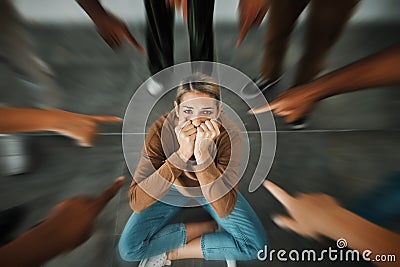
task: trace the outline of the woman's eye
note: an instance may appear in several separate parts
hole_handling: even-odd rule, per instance
[[[211,115],[212,113],[212,111],[202,111],[202,114],[205,115]]]
[[[184,110],[183,112],[187,114],[192,114],[193,113],[192,110]]]

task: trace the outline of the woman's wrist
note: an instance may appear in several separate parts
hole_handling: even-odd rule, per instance
[[[328,91],[326,84],[322,81],[316,80],[316,81],[300,86],[299,88],[306,99],[310,102],[317,102],[329,96]]]
[[[340,206],[336,206],[335,210],[329,211],[329,216],[321,216],[322,220],[318,224],[318,233],[331,239],[336,240],[340,238],[344,238],[343,234],[349,231],[351,227],[354,227],[351,222],[354,214],[353,214]]]
[[[188,156],[188,154],[182,151],[180,150],[182,149],[178,149],[176,152],[181,159],[185,162],[187,162],[190,158],[192,156]]]
[[[205,152],[201,152],[195,153],[196,164],[200,165],[208,161],[211,157],[210,153],[207,151],[203,151]]]

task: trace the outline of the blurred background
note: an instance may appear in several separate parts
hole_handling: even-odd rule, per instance
[[[4,27],[5,14],[0,20],[6,33],[1,36],[1,45],[11,43],[17,52],[1,46],[0,83],[0,103],[5,106],[22,107],[57,108],[79,113],[122,116],[134,92],[150,75],[145,58],[133,48],[127,45],[113,51],[101,38],[87,14],[72,0],[15,0],[15,8],[21,14],[13,27]],[[392,174],[399,171],[400,151],[400,93],[399,86],[366,90],[333,97],[322,101],[311,115],[307,129],[292,132],[281,119],[276,118],[277,134],[277,150],[271,170],[267,176],[291,193],[300,192],[322,192],[333,196],[345,207],[351,208],[371,192],[385,186]],[[49,133],[0,135],[0,211],[18,207],[15,224],[4,239],[9,241],[39,223],[54,205],[66,198],[84,194],[97,194],[117,177],[124,173],[131,180],[123,156],[121,144],[121,125],[101,125],[95,148],[77,147],[70,139]],[[328,54],[325,68],[321,74],[331,71],[400,42],[400,0],[361,0],[348,24]],[[93,236],[81,246],[48,262],[44,266],[137,266],[137,264],[122,262],[115,248],[122,230],[131,213],[127,196],[128,182],[98,218]],[[258,29],[250,32],[240,47],[234,47],[239,33],[237,7],[238,1],[216,0],[214,12],[214,44],[216,61],[232,66],[252,78],[258,75],[261,62],[266,21]],[[249,166],[240,184],[241,191],[258,214],[267,232],[271,249],[311,248],[325,249],[330,243],[321,244],[280,229],[269,218],[283,209],[263,187],[252,193],[248,193],[248,185],[258,161],[260,139],[264,133],[259,133],[253,116],[241,115],[251,142],[251,154]],[[138,0],[103,0],[104,7],[127,22],[130,31],[140,44],[145,45],[145,15],[143,2]],[[277,87],[266,96],[269,101],[292,86],[295,69],[302,52],[307,12],[306,8],[293,31],[284,64],[285,75]],[[175,19],[175,63],[190,61],[187,30],[180,12]],[[316,266],[322,263],[266,262],[238,262],[238,266]],[[209,218],[200,207],[182,212],[174,221],[194,221]],[[225,262],[197,260],[174,261],[172,266],[225,266]],[[247,107],[235,97],[223,99],[239,114],[245,114]],[[172,101],[168,97],[157,109],[152,119],[173,108]],[[323,266],[363,266],[367,263],[325,262]],[[8,58],[13,58],[24,68],[37,70],[21,71],[10,63]],[[386,222],[390,229],[399,232],[399,220]],[[132,144],[132,152],[137,153],[139,159],[142,142]],[[27,72],[37,79],[28,80],[21,73]],[[137,106],[137,113],[141,116],[141,106]],[[20,50],[27,52],[26,58]]]

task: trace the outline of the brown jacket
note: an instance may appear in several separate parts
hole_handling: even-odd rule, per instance
[[[130,205],[133,210],[138,213],[143,211],[155,203],[165,195],[174,183],[180,192],[185,195],[195,197],[204,196],[219,217],[224,217],[230,214],[236,204],[237,194],[237,184],[240,178],[239,170],[240,166],[242,140],[240,132],[236,126],[224,116],[221,116],[221,122],[220,135],[215,139],[216,151],[216,155],[213,161],[201,165],[191,165],[182,161],[176,152],[180,148],[174,130],[177,117],[165,115],[152,124],[146,136],[144,148],[142,149],[141,158],[131,183],[129,191]],[[232,148],[231,144],[231,140],[234,145]]]

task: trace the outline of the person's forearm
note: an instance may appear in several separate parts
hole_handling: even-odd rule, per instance
[[[131,208],[136,212],[139,213],[143,211],[152,205],[164,196],[170,189],[170,188],[177,178],[181,175],[183,171],[175,166],[168,160],[171,160],[171,157],[176,159],[178,156],[175,152],[170,158],[166,160],[164,164],[156,171],[146,178],[140,177],[143,175],[137,175],[134,179],[129,191],[130,203]],[[140,173],[141,164],[139,162],[138,169]]]
[[[100,0],[76,0],[77,2],[84,10],[89,16],[92,20],[94,22],[96,22],[99,16],[105,14],[106,12],[105,10],[99,1]]]
[[[0,107],[0,134],[15,133],[25,132],[46,131],[55,131],[55,122],[54,111],[50,110],[26,109]]]
[[[385,50],[337,70],[301,87],[306,88],[313,97],[319,100],[325,98],[335,95],[358,90],[375,87],[400,84],[400,70],[398,66],[400,66],[400,46],[396,46]]]
[[[213,161],[208,167],[203,170],[196,172],[196,176],[200,184],[203,195],[219,217],[222,218],[228,216],[234,208],[237,198],[237,194],[235,186],[230,187],[225,183],[223,175],[224,175],[216,166]]]
[[[322,221],[320,225],[323,229],[320,233],[334,240],[337,240],[344,237],[348,243],[348,247],[355,249],[362,253],[363,251],[368,250],[372,251],[370,259],[374,259],[375,255],[384,255],[395,254],[397,262],[400,258],[400,253],[399,248],[400,240],[400,236],[376,225],[368,221],[345,209],[340,207],[335,213],[335,218],[325,222]],[[382,263],[382,266],[390,266],[390,263]]]
[[[57,242],[53,239],[55,233],[51,234],[48,230],[45,222],[35,227],[8,244],[0,248],[0,261],[2,266],[14,267],[33,266],[40,266],[44,263],[62,252],[63,252],[62,241]]]

